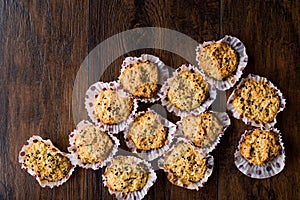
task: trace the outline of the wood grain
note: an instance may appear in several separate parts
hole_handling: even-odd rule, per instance
[[[50,138],[58,148],[66,152],[68,141],[68,134],[74,127],[72,116],[72,87],[76,73],[82,61],[88,53],[88,1],[82,1],[78,3],[67,1],[0,1],[1,31],[1,75],[1,148],[0,199],[32,199],[36,198],[45,199],[51,198],[62,199],[85,198],[86,192],[86,171],[76,170],[76,176],[71,177],[70,183],[53,190],[42,189],[37,182],[18,166],[18,152],[28,138],[33,134],[37,134],[44,138]]]
[[[90,23],[90,30],[89,39],[90,47],[93,48],[101,42],[113,35],[126,30],[139,27],[161,27],[173,29],[184,33],[197,40],[200,38],[208,40],[217,37],[219,33],[219,1],[203,4],[207,11],[200,12],[199,2],[191,2],[182,8],[179,1],[168,2],[160,1],[115,1],[109,4],[102,2],[90,1],[90,19],[94,19]],[[217,199],[217,177],[215,173],[211,178],[204,189],[198,192],[186,190],[172,185],[166,178],[165,174],[159,171],[158,176],[158,181],[150,190],[145,199],[196,199],[200,198],[209,199]],[[95,80],[110,81],[116,79],[119,74],[119,69],[123,59],[127,56],[137,56],[143,53],[147,53],[159,56],[167,65],[176,68],[187,61],[180,57],[162,50],[152,49],[143,49],[130,52],[122,56],[110,65],[105,71],[102,77],[91,78]],[[105,192],[102,198],[109,199],[114,199]],[[203,29],[206,23],[210,23],[207,29]],[[101,191],[107,192],[107,189],[101,186]],[[175,122],[175,118],[170,116],[168,119]],[[120,44],[119,48],[127,48]],[[91,72],[91,77],[96,73]],[[189,9],[191,13],[184,11]],[[90,65],[94,65],[93,61],[91,61]],[[92,177],[94,181],[98,178]],[[143,110],[147,106],[142,106]],[[110,24],[114,24],[113,28]],[[121,42],[124,39],[120,38]],[[100,57],[100,60],[105,58]],[[114,10],[114,12],[109,11]]]
[[[299,16],[299,1],[232,1],[228,0],[223,2],[222,9],[223,16],[222,25],[223,34],[230,34],[235,35],[243,41],[247,48],[247,53],[249,57],[249,62],[245,71],[245,76],[249,73],[257,74],[267,78],[282,91],[287,100],[287,106],[283,112],[278,115],[278,122],[275,127],[281,130],[285,147],[287,159],[286,166],[282,173],[269,179],[261,180],[253,180],[245,176],[236,169],[233,162],[233,155],[240,136],[243,132],[243,130],[251,128],[246,126],[238,120],[233,120],[233,126],[230,128],[219,149],[224,158],[220,157],[219,186],[219,194],[222,199],[255,199],[259,198],[268,199],[300,199],[300,187],[293,187],[299,184],[300,170],[296,167],[300,165],[299,157],[300,153],[298,132],[299,132],[299,99],[299,88],[296,86],[300,84],[299,69],[299,35],[300,31]],[[235,191],[229,195],[228,191]]]
[[[18,166],[17,158],[20,150],[27,139],[34,134],[51,139],[60,150],[67,151],[68,135],[73,129],[78,116],[72,116],[72,100],[73,85],[79,68],[90,52],[100,43],[120,32],[139,27],[164,27],[181,32],[199,42],[218,39],[227,34],[231,34],[241,39],[247,48],[249,62],[244,74],[253,73],[266,77],[276,85],[287,98],[287,107],[278,117],[277,127],[282,131],[287,155],[286,169],[277,176],[264,180],[256,180],[246,177],[237,170],[233,161],[233,154],[240,136],[248,127],[241,122],[232,118],[232,123],[216,150],[212,154],[215,159],[214,171],[205,186],[199,191],[192,191],[171,185],[162,170],[157,171],[158,180],[150,190],[144,199],[293,199],[300,199],[300,174],[299,167],[300,163],[299,114],[300,74],[299,40],[300,32],[299,1],[262,1],[208,0],[171,1],[161,0],[146,1],[138,0],[123,0],[101,1],[96,0],[68,1],[51,0],[41,1],[19,0],[2,0],[0,4],[0,111],[0,199],[114,199],[103,186],[101,176],[102,170],[94,171],[77,168],[68,182],[58,188],[50,189],[42,189],[35,180]],[[119,67],[126,56],[136,56],[146,52],[160,57],[167,65],[176,68],[187,61],[183,58],[170,52],[158,49],[141,49],[129,52],[119,57],[103,71],[103,75],[99,77],[93,70],[97,62],[89,60],[86,71],[88,83],[79,89],[85,89],[96,80],[107,81],[115,80],[119,74]],[[120,44],[114,49],[107,47],[108,52],[127,48],[120,37]],[[168,120],[175,122],[179,119],[168,113]],[[149,104],[142,104],[140,110],[148,108]],[[78,105],[78,109],[82,110],[83,105]],[[121,148],[126,148],[123,142]]]

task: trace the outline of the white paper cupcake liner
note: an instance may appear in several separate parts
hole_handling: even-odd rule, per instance
[[[69,179],[73,172],[76,166],[72,164],[69,172],[64,178],[60,180],[55,182],[41,181],[38,175],[32,170],[24,165],[25,154],[26,150],[31,144],[39,142],[39,141],[44,143],[52,147],[52,151],[55,152],[57,152],[66,157],[71,161],[71,154],[69,154],[62,152],[52,144],[53,143],[49,140],[50,139],[46,140],[43,139],[39,136],[34,135],[28,139],[20,151],[18,161],[22,169],[25,169],[29,174],[35,178],[40,185],[41,187],[50,188],[57,187],[61,185],[67,181]]]
[[[126,128],[127,122],[130,118],[136,112],[138,105],[137,101],[131,97],[120,88],[120,84],[118,82],[114,81],[112,82],[106,82],[108,83],[101,82],[97,82],[90,86],[86,93],[85,100],[85,107],[88,113],[89,118],[91,119],[93,123],[94,123],[104,130],[115,134],[120,132],[124,130]],[[109,89],[116,90],[119,95],[125,97],[129,97],[133,99],[133,108],[131,113],[125,121],[115,124],[112,125],[106,124],[101,121],[94,114],[94,102],[100,91],[106,90]]]
[[[213,171],[214,163],[214,157],[206,153],[201,149],[198,148],[194,146],[192,142],[191,142],[185,138],[177,138],[177,140],[170,150],[164,156],[158,160],[158,166],[159,168],[164,170],[164,168],[163,164],[166,156],[170,154],[176,146],[177,144],[182,142],[184,143],[188,143],[192,145],[193,145],[194,149],[207,157],[207,169],[204,178],[203,177],[200,181],[190,185],[187,185],[183,183],[179,180],[177,182],[179,186],[188,189],[193,190],[197,190],[197,191],[202,187],[204,187],[204,185],[207,181],[208,179],[211,175]],[[165,171],[166,174],[169,174],[167,173],[169,172]]]
[[[68,150],[71,154],[72,156],[71,160],[72,164],[77,165],[83,168],[97,170],[107,165],[107,163],[111,161],[112,160],[114,155],[117,153],[118,149],[118,147],[120,144],[119,140],[114,136],[110,133],[101,129],[102,128],[95,126],[100,129],[101,131],[106,132],[106,133],[113,141],[113,146],[108,156],[103,162],[93,163],[82,163],[82,162],[77,151],[76,145],[75,144],[76,136],[81,133],[82,130],[87,126],[91,125],[96,126],[95,125],[86,120],[82,120],[76,127],[73,131],[73,132],[69,134],[69,143]]]
[[[245,131],[245,132],[241,137],[239,144],[234,155],[234,160],[235,164],[239,171],[240,171],[244,174],[252,178],[261,179],[269,178],[270,177],[274,176],[279,173],[284,169],[285,165],[285,156],[284,143],[283,145],[281,134],[279,130],[275,128],[270,128],[272,129],[261,129],[264,130],[270,130],[279,136],[279,141],[282,148],[282,150],[281,155],[277,156],[275,159],[270,162],[263,165],[254,165],[250,163],[241,155],[240,150],[240,145],[244,138],[247,133],[252,131],[254,130]]]
[[[128,193],[116,192],[112,191],[108,186],[106,182],[107,180],[105,175],[104,175],[109,167],[111,166],[112,162],[108,164],[108,165],[105,171],[102,176],[102,178],[104,186],[108,188],[110,194],[119,200],[123,199],[124,200],[132,200],[132,199],[136,200],[140,200],[144,198],[149,190],[156,181],[157,177],[151,165],[151,164],[144,160],[140,159],[136,157],[130,156],[116,156],[115,159],[119,157],[126,157],[126,159],[130,159],[133,165],[138,165],[136,164],[142,163],[147,167],[150,173],[149,179],[148,180],[145,186],[141,189],[132,193]]]
[[[166,119],[162,117],[154,111],[149,108],[148,107],[148,112],[152,112],[156,114],[159,118],[160,122],[166,127],[168,128],[167,133],[167,140],[168,140],[167,144],[160,148],[147,151],[141,151],[137,149],[135,145],[128,137],[128,132],[131,126],[134,121],[134,119],[142,115],[147,112],[142,111],[136,114],[130,121],[128,126],[124,132],[124,138],[127,146],[130,150],[131,152],[135,153],[140,157],[146,160],[151,161],[157,158],[165,153],[169,149],[171,144],[173,140],[176,129],[176,125]]]
[[[167,66],[157,57],[152,55],[147,54],[143,54],[139,57],[126,57],[122,64],[120,73],[122,74],[128,66],[134,64],[138,62],[144,61],[148,61],[152,62],[158,67],[159,75],[158,84],[164,85],[163,84],[169,77],[169,71]],[[160,91],[160,89],[159,89],[156,95],[152,98],[145,98],[133,97],[136,99],[142,102],[148,103],[152,103],[159,100],[160,98],[160,96],[158,95]],[[132,96],[134,95],[129,94]],[[119,80],[120,76],[118,79]]]
[[[221,138],[225,133],[226,129],[230,126],[231,122],[229,117],[226,112],[221,112],[207,111],[210,112],[217,117],[218,120],[222,125],[223,126],[222,133],[218,133],[218,135],[215,139],[214,141],[213,141],[208,145],[204,147],[201,147],[202,151],[206,154],[212,152],[217,146],[220,142]],[[175,137],[185,137],[183,133],[182,126],[182,119],[176,123],[177,127],[176,134],[175,132]],[[188,138],[185,139],[189,140]]]
[[[196,49],[196,61],[197,61],[200,68],[201,72],[205,74],[206,77],[208,82],[216,86],[216,88],[223,91],[227,90],[235,85],[241,77],[243,73],[243,71],[247,64],[248,60],[248,56],[246,53],[246,49],[243,43],[237,38],[232,36],[226,35],[225,37],[221,39],[216,42],[214,41],[204,42],[203,44],[199,44]],[[200,51],[205,47],[211,44],[218,43],[222,43],[220,42],[224,42],[228,44],[238,53],[239,59],[239,63],[235,72],[224,81],[222,80],[217,80],[207,75],[207,74],[202,68],[201,63],[199,60]]]
[[[247,77],[247,78],[241,80],[237,87],[232,93],[229,97],[227,101],[227,110],[232,113],[233,117],[238,118],[236,119],[241,119],[246,125],[250,125],[256,127],[260,127],[269,128],[274,127],[274,126],[277,122],[276,118],[279,112],[283,110],[285,108],[286,104],[286,100],[280,90],[269,81],[266,78],[258,76],[258,75],[249,74]],[[236,90],[240,87],[243,82],[248,79],[252,79],[256,81],[268,84],[271,88],[275,89],[276,92],[280,100],[280,104],[279,109],[276,116],[273,121],[266,124],[256,123],[258,122],[253,121],[245,116],[238,113],[232,103],[233,103],[234,98]]]
[[[172,77],[167,80],[162,87],[161,91],[159,94],[161,98],[161,102],[164,107],[170,112],[178,116],[183,117],[187,116],[191,114],[194,115],[198,115],[205,111],[206,111],[216,98],[216,87],[208,83],[209,87],[209,96],[205,102],[204,102],[198,107],[194,109],[189,112],[187,111],[181,110],[172,105],[167,99],[167,94],[172,80],[182,71],[191,71],[191,70],[201,74],[202,75],[204,80],[207,81],[205,77],[202,72],[192,65],[188,64],[185,64],[178,68],[174,71]]]

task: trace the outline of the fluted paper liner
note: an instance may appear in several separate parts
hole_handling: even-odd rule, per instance
[[[223,126],[222,131],[221,133],[217,133],[216,139],[212,141],[207,145],[203,147],[199,147],[197,148],[201,148],[204,153],[209,153],[213,151],[220,142],[221,138],[225,133],[226,130],[230,125],[231,124],[230,119],[226,112],[221,112],[207,111],[210,112],[214,115],[215,115],[221,125]],[[182,125],[182,119],[176,123],[177,125],[177,129],[175,135],[175,136],[184,137],[185,137],[183,132]],[[189,140],[188,138],[185,139]]]
[[[134,121],[134,119],[146,113],[145,111],[142,111],[136,114],[131,120],[131,121],[128,126],[124,132],[124,137],[125,141],[131,152],[135,153],[140,157],[146,160],[151,161],[157,158],[162,155],[169,149],[171,144],[173,140],[176,129],[176,125],[164,118],[158,114],[154,111],[150,109],[149,108],[147,112],[152,112],[156,114],[158,116],[160,123],[164,125],[167,129],[167,144],[166,144],[162,147],[158,149],[155,149],[147,151],[139,151],[136,147],[134,143],[128,138],[128,132],[131,126]]]
[[[225,37],[215,42],[215,41],[204,42],[203,44],[199,44],[196,49],[196,61],[197,61],[200,68],[201,72],[205,74],[206,77],[208,82],[216,86],[217,89],[224,91],[229,89],[235,85],[241,77],[246,66],[248,61],[248,56],[246,53],[246,49],[243,43],[237,38],[232,36],[226,35]],[[239,62],[236,71],[230,76],[225,79],[227,80],[217,80],[214,78],[209,76],[202,68],[199,56],[202,49],[207,46],[216,43],[222,43],[220,42],[224,42],[230,45],[237,53],[239,58]]]
[[[262,127],[269,128],[274,127],[274,126],[277,122],[276,118],[279,112],[284,110],[283,109],[285,108],[286,104],[286,100],[280,90],[269,81],[266,78],[258,76],[258,75],[249,74],[247,77],[247,78],[241,80],[237,87],[232,93],[229,97],[227,103],[227,110],[232,113],[233,117],[238,118],[236,119],[241,119],[245,124],[250,125],[256,127]],[[236,110],[232,103],[234,99],[236,90],[239,89],[239,88],[244,81],[249,79],[253,79],[256,81],[268,84],[271,88],[275,89],[276,92],[280,100],[280,104],[279,109],[276,116],[273,121],[266,124],[257,123],[257,122],[251,120],[243,115],[239,114]]]
[[[77,165],[83,168],[97,170],[107,165],[107,163],[111,161],[118,150],[118,147],[120,144],[119,140],[114,136],[110,133],[101,129],[101,128],[96,126],[90,122],[86,120],[82,120],[76,127],[73,131],[73,132],[69,134],[69,143],[68,150],[72,155],[72,157],[71,162],[75,165]],[[103,162],[93,163],[82,163],[82,162],[77,151],[77,148],[75,144],[76,138],[77,135],[81,133],[81,132],[85,127],[91,125],[92,125],[104,132],[108,135],[113,142],[113,146],[109,153],[107,157]]]
[[[132,193],[128,193],[116,192],[112,191],[108,186],[106,182],[107,180],[105,175],[104,175],[109,167],[111,166],[112,162],[108,164],[105,171],[102,176],[102,178],[104,186],[108,188],[109,193],[119,200],[123,199],[124,200],[133,200],[131,199],[139,200],[143,199],[146,195],[149,190],[156,181],[157,177],[151,165],[151,164],[144,160],[140,159],[136,157],[130,156],[121,156],[127,159],[130,159],[132,163],[132,165],[137,165],[135,164],[143,163],[147,168],[149,172],[150,173],[149,178],[145,186],[141,189]],[[120,156],[115,157],[116,160]]]
[[[166,81],[162,87],[160,94],[161,100],[162,105],[170,112],[171,112],[178,116],[183,117],[187,116],[191,114],[194,115],[198,115],[203,112],[206,111],[216,98],[216,87],[208,83],[209,89],[209,95],[207,99],[198,107],[188,112],[177,108],[170,103],[167,99],[167,94],[172,80],[182,71],[194,71],[201,74],[205,82],[207,80],[206,79],[202,72],[192,65],[188,64],[185,64],[178,68],[174,71],[172,77],[171,77]]]
[[[204,187],[204,185],[213,172],[214,160],[213,156],[210,155],[204,152],[203,151],[203,150],[198,148],[194,146],[192,142],[191,142],[185,138],[177,138],[177,140],[176,142],[171,149],[167,152],[165,156],[164,156],[158,160],[158,164],[159,168],[164,170],[164,168],[163,164],[166,156],[169,155],[179,142],[180,143],[188,143],[192,145],[196,151],[200,152],[201,153],[207,157],[207,169],[204,178],[203,178],[198,182],[194,183],[190,185],[187,185],[183,183],[178,179],[177,184],[181,187],[192,190],[198,190],[202,187]],[[169,172],[165,171],[166,174],[169,174],[167,173]]]
[[[268,178],[276,175],[282,171],[284,169],[285,165],[285,156],[284,143],[283,145],[281,134],[279,130],[275,128],[272,128],[268,130],[270,130],[279,136],[279,141],[282,148],[282,150],[281,155],[278,156],[273,160],[263,165],[254,165],[250,163],[241,155],[240,150],[240,145],[244,138],[246,134],[254,130],[246,130],[243,135],[242,135],[237,148],[234,154],[234,160],[235,164],[239,171],[240,171],[247,176],[252,177],[250,178],[263,179]],[[263,129],[266,130],[268,129]]]
[[[148,54],[143,54],[139,57],[126,57],[123,62],[121,68],[121,74],[124,72],[127,67],[128,66],[136,63],[142,61],[149,61],[154,63],[158,68],[158,73],[159,71],[158,78],[158,84],[164,85],[163,84],[169,77],[169,72],[168,68],[158,57]],[[160,98],[160,96],[158,95],[161,89],[159,89],[154,97],[150,98],[145,98],[133,97],[139,101],[147,103],[152,103],[159,100]]]
[[[40,136],[34,135],[28,139],[25,144],[20,151],[18,161],[21,166],[21,168],[26,170],[29,174],[35,178],[40,185],[42,187],[51,188],[60,186],[68,180],[72,174],[76,166],[72,164],[69,172],[65,177],[58,181],[54,182],[45,181],[41,181],[38,175],[32,170],[24,165],[25,153],[27,148],[31,146],[33,143],[42,142],[48,145],[52,148],[52,151],[56,152],[66,157],[71,161],[72,157],[72,156],[73,155],[62,152],[56,147],[52,144],[51,140],[47,139],[47,140],[42,139]]]
[[[130,118],[136,112],[138,105],[137,101],[131,97],[120,88],[120,84],[118,82],[114,81],[112,82],[105,82],[107,83],[101,82],[97,82],[90,86],[86,93],[85,100],[85,107],[88,113],[89,118],[91,119],[93,123],[94,123],[106,131],[110,131],[112,133],[118,133],[122,131],[126,128],[127,122]],[[113,125],[103,123],[103,122],[94,115],[94,102],[100,91],[108,90],[109,89],[116,90],[119,96],[128,97],[132,99],[133,99],[133,108],[131,113],[127,118],[127,120],[121,122]]]

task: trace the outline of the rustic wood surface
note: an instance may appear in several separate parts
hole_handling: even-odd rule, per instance
[[[68,1],[52,0],[41,1],[21,0],[1,0],[0,5],[0,115],[0,199],[114,199],[103,186],[101,176],[102,170],[94,171],[77,168],[67,183],[55,189],[42,189],[37,182],[18,165],[18,153],[27,139],[34,134],[51,139],[55,145],[63,151],[67,151],[68,135],[75,126],[72,114],[72,95],[75,78],[81,64],[93,48],[106,39],[120,32],[139,27],[163,27],[179,31],[199,42],[218,39],[228,33],[241,39],[247,48],[249,62],[244,74],[253,73],[266,77],[282,91],[287,100],[287,107],[278,117],[276,127],[282,131],[286,150],[286,166],[282,173],[266,180],[257,180],[246,177],[236,169],[233,160],[233,155],[241,134],[250,127],[231,117],[232,125],[227,131],[220,144],[212,154],[215,158],[215,165],[213,173],[203,189],[195,192],[171,185],[161,170],[157,172],[158,180],[144,199],[300,199],[300,142],[299,131],[300,67],[300,30],[299,1],[250,1],[226,0],[170,1],[156,0],[152,1],[128,0],[99,1],[95,0]],[[119,67],[125,56],[149,53],[159,56],[166,64],[175,68],[186,62],[183,58],[166,51],[154,49],[144,49],[128,53],[115,60],[98,80],[109,81],[116,79],[119,73]],[[171,122],[178,119],[168,115]],[[93,73],[89,71],[87,79],[92,77]]]

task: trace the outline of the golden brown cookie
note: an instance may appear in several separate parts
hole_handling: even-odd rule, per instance
[[[182,72],[181,72],[171,81],[169,89],[167,95],[169,102],[174,106],[181,110],[188,111],[190,111],[198,107],[208,98],[209,94],[209,89],[208,85],[204,80],[200,73],[196,72],[188,71],[184,71]]]
[[[127,66],[120,76],[120,82],[122,87],[127,91],[132,94],[136,97],[147,98],[151,98],[155,96],[159,88],[158,87],[158,74],[159,76],[158,68],[155,64],[155,63],[148,61],[141,61],[134,64]]]
[[[28,167],[29,168],[36,173],[39,178],[40,178],[41,182],[46,181],[51,182],[55,182],[60,180],[64,178],[70,171],[71,167],[71,163],[69,159],[65,156],[58,152],[53,150],[52,147],[44,143],[44,142],[39,141],[35,143],[33,143],[26,149],[24,159],[24,166]]]
[[[205,147],[212,143],[217,137],[220,133],[223,133],[223,127],[222,125],[218,120],[214,113],[208,112],[206,112],[199,115],[200,116],[195,116],[191,115],[186,117],[182,119],[182,125],[183,135],[187,138],[191,140],[197,147]]]
[[[243,81],[239,88],[235,90],[233,103],[232,103],[236,111],[241,115],[243,115],[249,119],[258,123],[265,124],[273,121],[275,118],[280,108],[280,99],[277,94],[274,88],[270,87],[267,83],[263,83],[252,79],[248,79]]]
[[[199,60],[201,64],[202,69],[208,74],[208,76],[212,77],[218,80],[222,80],[228,77],[233,74],[236,70],[238,65],[239,60],[237,52],[228,44],[224,42],[220,42],[222,43],[214,43],[204,47],[200,52]]]
[[[194,147],[190,144],[182,142],[178,142],[170,154],[169,153],[166,157],[163,164],[165,171],[169,173],[167,177],[169,181],[175,185],[178,185],[177,181],[180,180],[181,183],[188,185],[190,185],[200,181],[205,175],[207,168],[207,158],[202,154],[194,149]]]
[[[141,163],[137,164],[132,164],[132,161],[130,156],[119,156],[113,160],[111,165],[109,166],[104,174],[106,178],[106,183],[109,188],[113,191],[115,192],[130,193],[137,191],[143,188],[146,184],[149,179],[150,173],[145,165]]]
[[[261,165],[273,160],[275,158],[281,154],[282,148],[279,142],[279,137],[271,131],[267,130],[261,130],[258,129],[246,134],[243,140],[240,145],[240,152],[243,157],[247,160],[254,165]]]
[[[133,107],[133,101],[131,98],[127,97],[120,96],[115,90],[104,90],[106,91],[101,91],[95,100],[94,105],[95,112],[95,116],[100,119],[103,123],[108,124],[114,124],[122,122],[126,120],[132,111]]]
[[[93,125],[88,125],[90,126],[86,126],[76,137],[75,140],[75,144],[77,151],[77,152],[82,163],[95,164],[93,163],[103,162],[109,155],[113,146],[113,144],[112,140],[109,136],[109,135]]]
[[[128,131],[128,139],[135,145],[137,149],[146,151],[163,147],[167,142],[167,128],[160,122],[159,117],[158,115],[153,112],[149,111],[148,111],[135,119]]]

